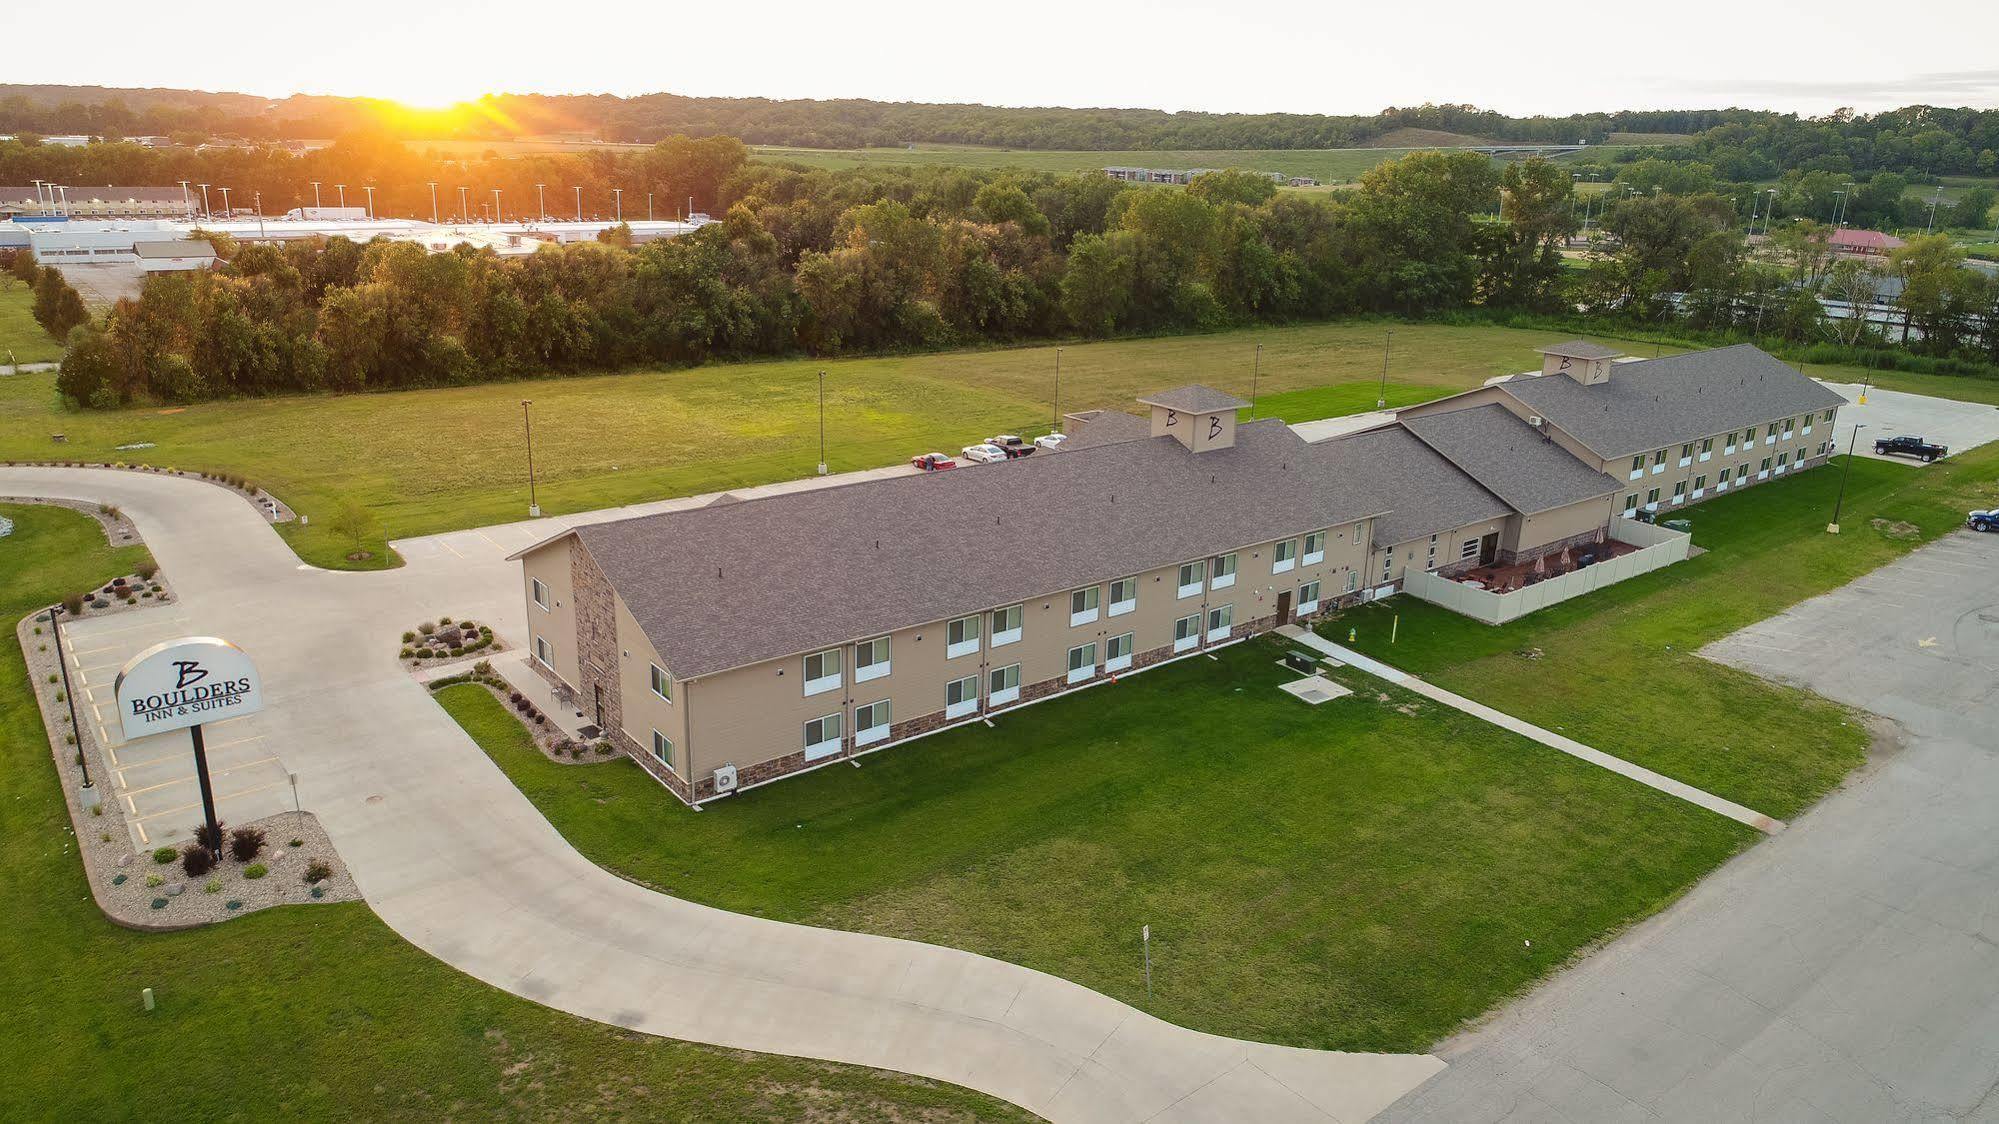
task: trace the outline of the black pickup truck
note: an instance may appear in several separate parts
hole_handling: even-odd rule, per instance
[[[1949,449],[1945,446],[1928,442],[1920,437],[1906,435],[1879,439],[1874,442],[1874,450],[1877,455],[1889,455],[1913,457],[1928,463],[1946,456]]]

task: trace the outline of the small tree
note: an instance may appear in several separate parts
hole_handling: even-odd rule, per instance
[[[329,521],[329,525],[334,533],[351,542],[355,554],[364,554],[366,542],[377,534],[376,520],[370,511],[356,500],[348,499],[341,504]]]
[[[180,861],[186,875],[191,878],[200,878],[206,875],[213,869],[214,861],[209,850],[197,843],[188,845],[180,852]]]

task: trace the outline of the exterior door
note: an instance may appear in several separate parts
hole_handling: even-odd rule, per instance
[[[1280,627],[1291,622],[1292,618],[1292,592],[1287,589],[1279,594],[1277,602],[1276,615],[1276,624]]]
[[[603,693],[601,684],[593,685],[594,697],[594,709],[595,723],[601,731],[606,728],[603,705]]]
[[[1480,565],[1487,566],[1492,565],[1496,559],[1499,536],[1497,532],[1486,534],[1481,540],[1479,557]]]

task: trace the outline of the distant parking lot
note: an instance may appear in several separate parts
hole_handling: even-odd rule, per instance
[[[1873,458],[1872,443],[1875,439],[1907,434],[1947,446],[1954,455],[1999,439],[1999,407],[1874,388],[1867,389],[1867,405],[1859,405],[1860,385],[1826,382],[1826,386],[1848,398],[1850,404],[1839,411],[1834,436],[1838,452],[1846,451],[1854,424],[1865,425],[1854,451],[1859,455]],[[1902,457],[1878,457],[1908,464],[1923,463]]]

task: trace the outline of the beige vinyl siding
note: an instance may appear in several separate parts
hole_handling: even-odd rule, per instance
[[[521,558],[524,574],[522,595],[525,601],[529,659],[535,658],[537,639],[546,639],[551,650],[550,665],[555,674],[574,688],[582,682],[577,656],[571,553],[575,546],[573,538],[565,536],[533,550]],[[536,579],[545,584],[550,605],[545,609],[534,602],[533,591]]]

